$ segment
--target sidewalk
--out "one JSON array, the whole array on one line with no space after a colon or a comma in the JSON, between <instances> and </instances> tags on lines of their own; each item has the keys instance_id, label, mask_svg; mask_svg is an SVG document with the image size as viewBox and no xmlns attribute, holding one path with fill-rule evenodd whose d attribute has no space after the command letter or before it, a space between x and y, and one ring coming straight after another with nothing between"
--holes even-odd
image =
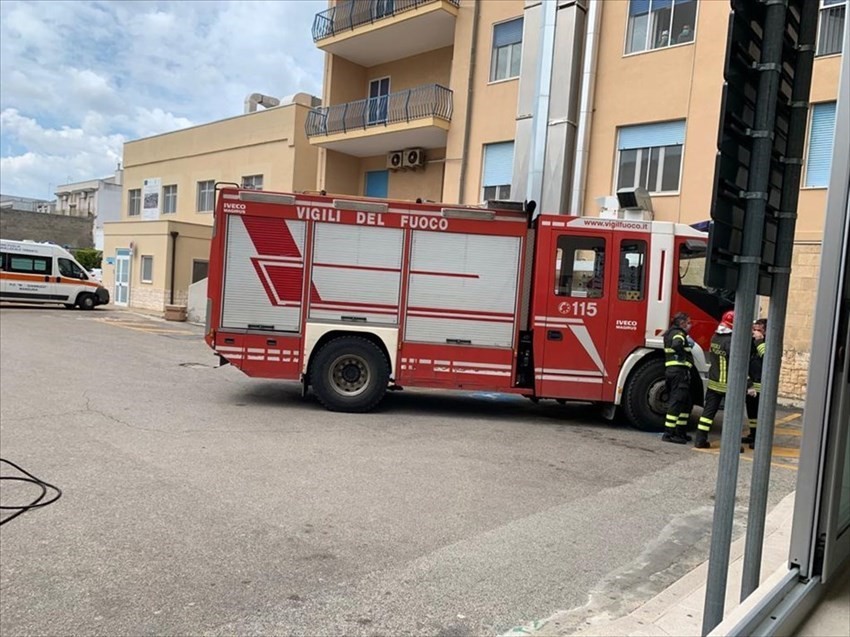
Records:
<instances>
[{"instance_id":1,"label":"sidewalk","mask_svg":"<svg viewBox=\"0 0 850 637\"><path fill-rule=\"evenodd\" d=\"M701 634L708 565L706 561L662 592L626 616L615 618L601 616L588 619L583 626L571 633L563 632L560 628L559 619L574 611L558 613L539 625L517 629L506 634L512 637L519 635L533 635L537 637L564 637L568 634L574 635L608 637L631 636L658 636L697 637ZM765 537L761 573L761 584L780 577L786 572L794 505L794 493L790 493L767 515L765 523ZM726 615L738 606L742 571L745 537L741 537L732 544L730 550L730 563L726 603Z\"/></svg>"}]
</instances>

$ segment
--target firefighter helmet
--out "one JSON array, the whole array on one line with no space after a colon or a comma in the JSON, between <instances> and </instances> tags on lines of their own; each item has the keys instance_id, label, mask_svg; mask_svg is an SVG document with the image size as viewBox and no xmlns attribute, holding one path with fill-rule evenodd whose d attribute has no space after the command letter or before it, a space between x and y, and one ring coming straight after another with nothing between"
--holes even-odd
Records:
<instances>
[{"instance_id":1,"label":"firefighter helmet","mask_svg":"<svg viewBox=\"0 0 850 637\"><path fill-rule=\"evenodd\" d=\"M722 314L721 324L725 327L732 329L734 324L734 311L730 310Z\"/></svg>"}]
</instances>

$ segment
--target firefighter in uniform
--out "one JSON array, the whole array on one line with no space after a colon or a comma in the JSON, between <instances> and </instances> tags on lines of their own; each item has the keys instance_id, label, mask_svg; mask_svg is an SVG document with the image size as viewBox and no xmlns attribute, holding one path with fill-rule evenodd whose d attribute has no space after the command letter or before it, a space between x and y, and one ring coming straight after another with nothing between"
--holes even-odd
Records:
<instances>
[{"instance_id":1,"label":"firefighter in uniform","mask_svg":"<svg viewBox=\"0 0 850 637\"><path fill-rule=\"evenodd\" d=\"M698 428L694 447L703 449L712 447L707 438L715 416L726 394L728 379L728 369L729 353L731 348L732 330L734 322L734 311L728 311L723 314L721 321L712 337L709 352L709 377L703 412L698 424Z\"/></svg>"},{"instance_id":2,"label":"firefighter in uniform","mask_svg":"<svg viewBox=\"0 0 850 637\"><path fill-rule=\"evenodd\" d=\"M748 444L750 449L754 449L756 436L758 411L759 407L762 375L763 360L765 353L765 338L767 326L767 319L759 319L753 323L752 332L753 340L749 364L749 380L746 401L746 406L749 428L749 434L742 438L742 443Z\"/></svg>"},{"instance_id":3,"label":"firefighter in uniform","mask_svg":"<svg viewBox=\"0 0 850 637\"><path fill-rule=\"evenodd\" d=\"M691 341L688 335L691 325L691 320L688 314L681 312L674 316L670 326L663 336L665 359L665 377L668 396L668 406L665 424L665 432L662 437L662 441L685 445L691 439L685 431L692 407L690 383L690 372L693 365L693 359L691 351Z\"/></svg>"}]
</instances>

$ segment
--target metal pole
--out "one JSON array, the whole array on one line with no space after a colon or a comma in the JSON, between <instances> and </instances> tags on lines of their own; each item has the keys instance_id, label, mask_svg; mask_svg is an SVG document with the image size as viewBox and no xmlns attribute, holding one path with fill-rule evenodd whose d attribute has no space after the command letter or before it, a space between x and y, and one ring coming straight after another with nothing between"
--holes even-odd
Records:
<instances>
[{"instance_id":1,"label":"metal pole","mask_svg":"<svg viewBox=\"0 0 850 637\"><path fill-rule=\"evenodd\" d=\"M776 263L769 309L769 316L757 429L757 436L751 485L740 600L744 601L759 585L775 423L776 405L783 347L794 237L805 139L817 20L817 9L812 10L799 3L801 13L797 47L798 55L792 89L790 118L777 234Z\"/></svg>"},{"instance_id":2,"label":"metal pole","mask_svg":"<svg viewBox=\"0 0 850 637\"><path fill-rule=\"evenodd\" d=\"M759 68L760 73L754 122L751 168L748 181L747 203L741 254L737 259L739 264L735 306L736 317L747 317L744 324L737 320L733 329L728 374L728 386L720 452L702 632L705 636L723 620L739 461L739 452L751 341L750 317L754 314L760 263L764 220L773 144L772 139L782 59L782 45L785 28L786 0L766 0L764 37Z\"/></svg>"},{"instance_id":3,"label":"metal pole","mask_svg":"<svg viewBox=\"0 0 850 637\"><path fill-rule=\"evenodd\" d=\"M554 60L555 34L558 9L558 3L550 0L542 3L542 14L539 34L541 45L537 80L536 85L532 139L528 175L527 192L523 195L516 192L517 198L523 197L527 200L535 200L542 205L543 186L550 98L551 94L552 72Z\"/></svg>"}]
</instances>

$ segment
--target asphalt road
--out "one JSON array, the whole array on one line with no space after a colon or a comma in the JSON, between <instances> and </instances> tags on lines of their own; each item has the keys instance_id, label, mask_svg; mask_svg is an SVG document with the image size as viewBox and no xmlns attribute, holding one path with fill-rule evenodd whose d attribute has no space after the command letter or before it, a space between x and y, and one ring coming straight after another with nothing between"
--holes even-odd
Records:
<instances>
[{"instance_id":1,"label":"asphalt road","mask_svg":"<svg viewBox=\"0 0 850 637\"><path fill-rule=\"evenodd\" d=\"M124 312L0 307L0 455L64 491L60 501L26 512L0 528L0 632L4 635L426 635L455 636L497 634L571 608L619 614L648 599L707 558L718 455L660 442L660 438L601 420L592 408L493 396L407 391L389 395L377 414L347 415L325 412L312 397L302 401L298 386L247 378L230 366L218 368L197 327L158 321ZM771 507L794 488L794 468L780 467L772 471ZM4 506L26 502L39 494L35 486L4 481L1 498ZM741 462L739 498L745 505L751 463Z\"/></svg>"}]
</instances>

